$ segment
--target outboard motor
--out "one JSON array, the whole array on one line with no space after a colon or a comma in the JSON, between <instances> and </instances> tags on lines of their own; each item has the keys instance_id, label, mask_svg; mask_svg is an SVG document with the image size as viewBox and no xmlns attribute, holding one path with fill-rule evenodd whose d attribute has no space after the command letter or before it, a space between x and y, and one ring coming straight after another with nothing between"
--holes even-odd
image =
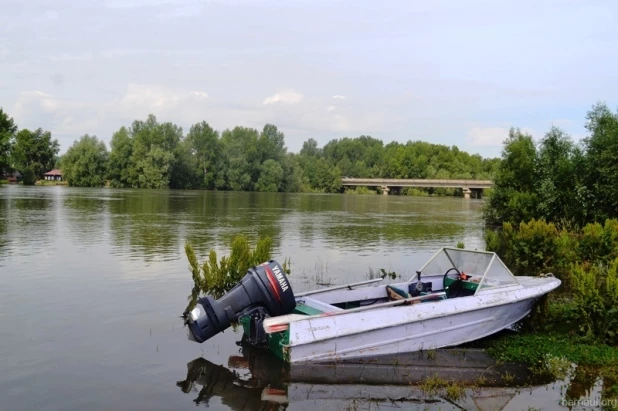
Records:
<instances>
[{"instance_id":1,"label":"outboard motor","mask_svg":"<svg viewBox=\"0 0 618 411\"><path fill-rule=\"evenodd\" d=\"M184 315L190 331L189 339L202 343L229 327L231 322L237 321L240 316L256 309L264 309L271 317L291 313L296 306L296 301L289 282L279 262L272 260L258 266L250 268L241 281L222 297L218 300L208 296L200 298L194 309Z\"/></svg>"}]
</instances>

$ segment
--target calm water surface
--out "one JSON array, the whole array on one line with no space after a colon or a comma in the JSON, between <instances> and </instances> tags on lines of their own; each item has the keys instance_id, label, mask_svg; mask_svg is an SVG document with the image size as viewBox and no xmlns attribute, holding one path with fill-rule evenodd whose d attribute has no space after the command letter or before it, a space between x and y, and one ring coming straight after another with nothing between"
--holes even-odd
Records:
<instances>
[{"instance_id":1,"label":"calm water surface","mask_svg":"<svg viewBox=\"0 0 618 411\"><path fill-rule=\"evenodd\" d=\"M281 402L281 396L273 395L274 401L263 401L264 388L278 378L283 369L274 362L276 369L250 368L236 344L242 334L229 330L202 345L188 341L180 318L192 286L183 247L188 240L203 258L211 248L224 252L233 236L242 232L253 239L266 234L274 239L274 259L292 258L291 284L296 292L316 287L316 281L337 284L367 279L370 270L387 269L408 278L438 247L464 241L467 248L483 248L483 231L479 201L454 198L418 198L414 197L161 191L0 186L0 410L118 410L191 409L198 404L217 409L312 409L324 407L346 409L356 394L321 405L320 398Z\"/></svg>"}]
</instances>

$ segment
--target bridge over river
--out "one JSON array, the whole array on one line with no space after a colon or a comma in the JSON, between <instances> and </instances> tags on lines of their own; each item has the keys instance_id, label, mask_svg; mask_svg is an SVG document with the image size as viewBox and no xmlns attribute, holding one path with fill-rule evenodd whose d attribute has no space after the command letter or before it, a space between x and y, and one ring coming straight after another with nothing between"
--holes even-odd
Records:
<instances>
[{"instance_id":1,"label":"bridge over river","mask_svg":"<svg viewBox=\"0 0 618 411\"><path fill-rule=\"evenodd\" d=\"M357 186L380 187L384 195L388 194L391 188L412 187L427 187L436 188L440 187L451 188L460 188L463 190L464 198L469 199L471 194L474 193L476 198L481 198L482 190L493 186L493 181L485 180L457 180L435 179L391 179L369 178L342 178L342 186Z\"/></svg>"}]
</instances>

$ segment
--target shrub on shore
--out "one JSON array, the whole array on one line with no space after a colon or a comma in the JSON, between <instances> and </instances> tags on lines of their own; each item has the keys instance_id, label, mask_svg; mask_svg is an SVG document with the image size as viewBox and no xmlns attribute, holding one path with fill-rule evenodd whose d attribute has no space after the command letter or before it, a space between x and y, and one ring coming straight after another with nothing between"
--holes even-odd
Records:
<instances>
[{"instance_id":1,"label":"shrub on shore","mask_svg":"<svg viewBox=\"0 0 618 411\"><path fill-rule=\"evenodd\" d=\"M592 223L580 228L561 227L541 220L535 220L515 226L509 223L504 223L501 230L487 232L486 237L487 250L496 252L515 275L539 275L543 273L552 273L563 282L562 290L558 293L551 293L547 298L547 305L540 304L543 315L534 316L534 328L539 329L553 329L568 324L571 329L590 340L611 344L618 344L618 220L608 219L604 224Z\"/></svg>"}]
</instances>

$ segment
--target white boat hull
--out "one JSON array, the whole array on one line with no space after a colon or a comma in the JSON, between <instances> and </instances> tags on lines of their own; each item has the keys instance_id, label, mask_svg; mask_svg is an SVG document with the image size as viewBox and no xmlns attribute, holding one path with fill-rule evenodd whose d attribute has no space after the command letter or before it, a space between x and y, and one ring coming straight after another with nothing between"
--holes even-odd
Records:
<instances>
[{"instance_id":1,"label":"white boat hull","mask_svg":"<svg viewBox=\"0 0 618 411\"><path fill-rule=\"evenodd\" d=\"M334 315L309 316L305 319L289 322L289 345L285 354L289 362L320 361L329 361L434 349L458 345L488 336L506 328L528 315L537 299L559 286L560 281L554 278L521 277L520 286L491 290L479 295L411 305L393 306L353 312L338 312ZM312 298L319 299L321 294L313 294Z\"/></svg>"}]
</instances>

